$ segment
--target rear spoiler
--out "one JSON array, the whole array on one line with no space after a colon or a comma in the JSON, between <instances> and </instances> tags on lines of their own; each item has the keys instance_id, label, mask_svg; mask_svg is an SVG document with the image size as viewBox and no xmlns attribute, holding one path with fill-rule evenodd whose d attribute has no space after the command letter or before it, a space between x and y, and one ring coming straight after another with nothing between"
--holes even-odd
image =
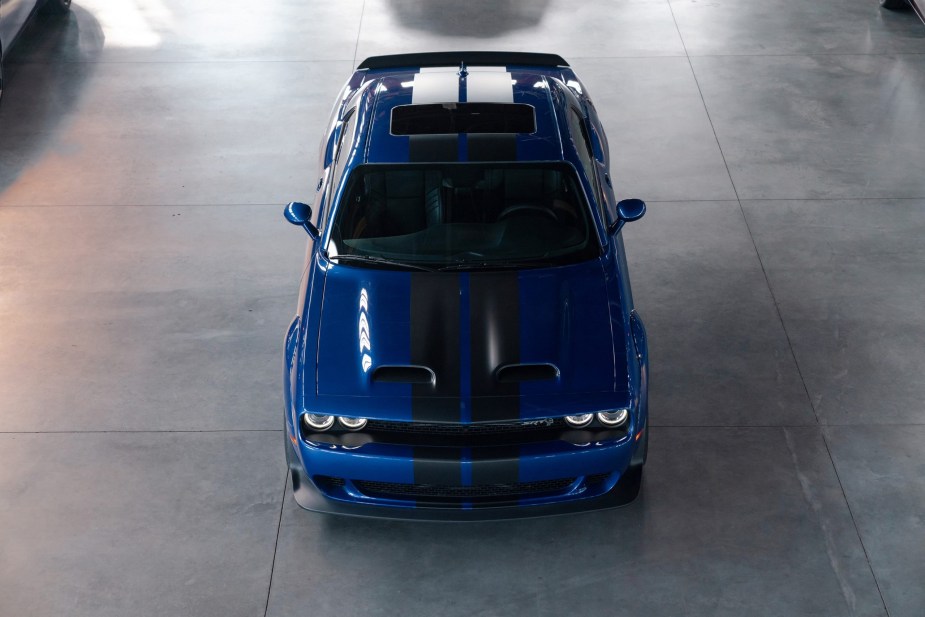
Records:
<instances>
[{"instance_id":1,"label":"rear spoiler","mask_svg":"<svg viewBox=\"0 0 925 617\"><path fill-rule=\"evenodd\" d=\"M559 55L553 54L518 52L474 51L449 51L447 52L413 53L369 57L358 66L356 70L371 69L384 69L408 67L431 67L458 66L464 64L471 66L508 66L515 65L524 66L569 67L568 63Z\"/></svg>"}]
</instances>

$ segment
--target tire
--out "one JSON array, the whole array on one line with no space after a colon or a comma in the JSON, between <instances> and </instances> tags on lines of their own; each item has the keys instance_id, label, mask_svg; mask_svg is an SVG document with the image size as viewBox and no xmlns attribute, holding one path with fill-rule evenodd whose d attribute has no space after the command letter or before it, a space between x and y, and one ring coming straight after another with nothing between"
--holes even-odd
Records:
<instances>
[{"instance_id":1,"label":"tire","mask_svg":"<svg viewBox=\"0 0 925 617\"><path fill-rule=\"evenodd\" d=\"M908 0L880 0L880 7L890 10L901 10L909 8Z\"/></svg>"},{"instance_id":2,"label":"tire","mask_svg":"<svg viewBox=\"0 0 925 617\"><path fill-rule=\"evenodd\" d=\"M46 14L59 15L67 14L70 10L71 0L46 0L42 6L41 11Z\"/></svg>"}]
</instances>

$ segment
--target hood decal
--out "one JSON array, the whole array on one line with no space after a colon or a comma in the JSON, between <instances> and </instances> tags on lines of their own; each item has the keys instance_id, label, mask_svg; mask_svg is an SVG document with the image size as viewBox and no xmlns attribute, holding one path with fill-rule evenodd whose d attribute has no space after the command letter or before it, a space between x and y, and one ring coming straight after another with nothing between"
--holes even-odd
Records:
<instances>
[{"instance_id":1,"label":"hood decal","mask_svg":"<svg viewBox=\"0 0 925 617\"><path fill-rule=\"evenodd\" d=\"M416 383L412 385L412 420L419 422L458 422L460 414L460 300L458 276L423 272L411 274L410 305L410 364L426 367L432 370L436 376L435 383Z\"/></svg>"},{"instance_id":2,"label":"hood decal","mask_svg":"<svg viewBox=\"0 0 925 617\"><path fill-rule=\"evenodd\" d=\"M412 419L421 422L484 422L508 420L519 417L519 382L499 381L495 372L499 367L520 363L520 296L517 272L471 274L415 273L411 274L410 325L411 364L430 368L436 376L435 384L417 383L412 386Z\"/></svg>"},{"instance_id":3,"label":"hood decal","mask_svg":"<svg viewBox=\"0 0 925 617\"><path fill-rule=\"evenodd\" d=\"M515 382L498 382L495 372L499 366L520 363L520 299L518 274L513 272L471 274L469 282L469 314L471 343L470 376L472 402L471 422L500 421L519 417L519 384Z\"/></svg>"}]
</instances>

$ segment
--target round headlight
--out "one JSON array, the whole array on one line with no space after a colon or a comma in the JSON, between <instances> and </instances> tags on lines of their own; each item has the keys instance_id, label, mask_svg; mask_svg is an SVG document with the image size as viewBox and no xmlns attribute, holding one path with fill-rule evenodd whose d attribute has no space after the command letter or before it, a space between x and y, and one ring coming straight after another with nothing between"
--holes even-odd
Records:
<instances>
[{"instance_id":1,"label":"round headlight","mask_svg":"<svg viewBox=\"0 0 925 617\"><path fill-rule=\"evenodd\" d=\"M604 425L610 427L616 427L624 424L627 420L629 416L629 409L618 409L610 412L601 412L597 414L598 420Z\"/></svg>"},{"instance_id":2,"label":"round headlight","mask_svg":"<svg viewBox=\"0 0 925 617\"><path fill-rule=\"evenodd\" d=\"M309 413L302 416L305 423L310 429L322 431L329 429L335 423L335 417L331 415L326 415Z\"/></svg>"},{"instance_id":3,"label":"round headlight","mask_svg":"<svg viewBox=\"0 0 925 617\"><path fill-rule=\"evenodd\" d=\"M367 423L367 419L363 418L356 418L338 417L340 424L349 430L354 431L362 429Z\"/></svg>"},{"instance_id":4,"label":"round headlight","mask_svg":"<svg viewBox=\"0 0 925 617\"><path fill-rule=\"evenodd\" d=\"M574 415L564 417L566 421L571 427L580 428L586 426L592 422L594 415L590 413L586 414Z\"/></svg>"}]
</instances>

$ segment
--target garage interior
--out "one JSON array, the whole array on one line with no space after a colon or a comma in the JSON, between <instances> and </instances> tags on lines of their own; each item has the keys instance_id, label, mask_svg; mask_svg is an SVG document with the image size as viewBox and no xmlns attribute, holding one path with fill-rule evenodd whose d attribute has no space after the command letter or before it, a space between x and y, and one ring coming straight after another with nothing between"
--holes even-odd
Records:
<instances>
[{"instance_id":1,"label":"garage interior","mask_svg":"<svg viewBox=\"0 0 925 617\"><path fill-rule=\"evenodd\" d=\"M0 614L4 616L557 615L919 617L925 612L925 27L911 11L885 11L873 0L733 2L729 0L514 1L378 0L228 2L213 0L75 0L69 16L37 16L5 58L0 117ZM550 52L568 60L591 93L609 136L616 194L648 201L648 214L624 229L635 300L649 335L651 443L641 496L626 508L549 518L470 524L428 524L327 516L301 510L293 500L282 449L282 337L294 313L306 236L282 219L282 204L312 198L319 141L338 90L356 65L369 55L458 49Z\"/></svg>"}]
</instances>

